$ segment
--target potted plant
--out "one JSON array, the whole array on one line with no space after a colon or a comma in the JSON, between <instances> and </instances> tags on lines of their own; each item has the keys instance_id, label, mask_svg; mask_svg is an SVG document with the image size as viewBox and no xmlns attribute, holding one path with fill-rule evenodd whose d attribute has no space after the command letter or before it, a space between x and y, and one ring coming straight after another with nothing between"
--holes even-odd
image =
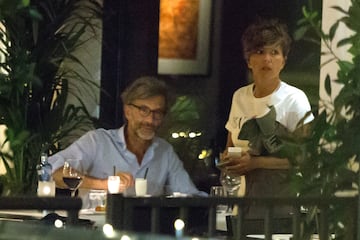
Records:
<instances>
[{"instance_id":1,"label":"potted plant","mask_svg":"<svg viewBox=\"0 0 360 240\"><path fill-rule=\"evenodd\" d=\"M301 196L317 196L330 197L345 190L358 190L359 184L359 176L358 171L353 171L352 164L359 164L360 148L356 146L360 139L360 68L360 26L359 22L360 10L360 0L351 0L351 5L348 10L337 6L332 6L335 10L339 11L345 15L336 21L331 27L327 34L321 28L320 13L308 7L303 7L303 18L299 22L299 28L296 34L297 38L307 38L314 42L313 33L321 38L327 50L321 53L330 57L326 64L332 61L336 61L338 68L336 79L332 79L329 74L326 76L324 89L329 97L333 91L331 82L335 82L341 85L341 91L330 101L320 100L320 112L311 125L311 134L306 138L299 139L292 145L302 149L303 155L301 160L292 174L294 187ZM349 222L349 218L347 206L337 206L329 210L329 231L335 234L336 239L354 239L353 224ZM351 61L344 60L334 52L333 46L339 47L349 43L348 51L352 57ZM353 33L338 41L334 39L340 24L345 24ZM308 221L314 220L318 209L312 209L307 213ZM357 209L350 209L351 212Z\"/></svg>"},{"instance_id":2,"label":"potted plant","mask_svg":"<svg viewBox=\"0 0 360 240\"><path fill-rule=\"evenodd\" d=\"M3 56L0 67L0 123L6 126L5 136L9 149L5 150L3 145L1 146L0 157L6 169L6 174L2 175L0 179L3 188L2 195L14 195L35 192L36 180L36 169L41 153L53 153L64 147L67 139L73 135L74 131L78 132L92 126L93 121L80 97L71 87L72 82L81 82L81 88L85 89L94 83L87 78L81 75L70 66L85 67L74 54L75 50L82 46L89 38L87 33L94 31L93 20L101 17L101 5L95 0L67 0L63 1L49 0L34 0L30 1L12 0L5 0L0 2L0 21L3 25L0 31L0 50ZM79 105L67 103L68 94L72 94L79 100ZM64 66L64 61L70 62Z\"/></svg>"}]
</instances>

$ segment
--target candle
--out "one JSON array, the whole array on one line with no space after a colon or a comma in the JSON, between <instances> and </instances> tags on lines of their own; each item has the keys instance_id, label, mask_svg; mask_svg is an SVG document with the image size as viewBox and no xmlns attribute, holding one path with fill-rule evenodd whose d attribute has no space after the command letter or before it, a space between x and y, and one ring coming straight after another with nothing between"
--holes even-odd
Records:
<instances>
[{"instance_id":1,"label":"candle","mask_svg":"<svg viewBox=\"0 0 360 240\"><path fill-rule=\"evenodd\" d=\"M115 193L119 193L120 189L120 177L118 176L109 176L108 179L108 192L112 194Z\"/></svg>"},{"instance_id":2,"label":"candle","mask_svg":"<svg viewBox=\"0 0 360 240\"><path fill-rule=\"evenodd\" d=\"M55 196L55 182L53 181L39 181L38 184L37 195L39 196L46 197Z\"/></svg>"},{"instance_id":3,"label":"candle","mask_svg":"<svg viewBox=\"0 0 360 240\"><path fill-rule=\"evenodd\" d=\"M178 219L174 222L175 234L176 234L176 238L180 238L183 237L183 230L185 226L185 224L183 220L179 219Z\"/></svg>"}]
</instances>

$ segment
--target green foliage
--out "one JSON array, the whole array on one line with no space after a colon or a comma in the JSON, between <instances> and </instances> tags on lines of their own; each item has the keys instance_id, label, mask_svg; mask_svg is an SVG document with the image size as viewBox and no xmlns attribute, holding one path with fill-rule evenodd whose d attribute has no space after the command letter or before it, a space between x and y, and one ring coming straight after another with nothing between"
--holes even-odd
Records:
<instances>
[{"instance_id":1,"label":"green foliage","mask_svg":"<svg viewBox=\"0 0 360 240\"><path fill-rule=\"evenodd\" d=\"M311 125L312 134L302 145L304 156L297 166L293 171L294 178L292 182L297 192L302 196L312 195L323 196L333 196L337 191L358 190L358 173L351 169L352 164L359 163L360 149L357 145L360 141L360 20L360 0L351 0L351 7L347 10L337 6L332 6L335 10L339 11L345 15L336 21L331 27L328 33L322 32L319 14L305 7L303 9L304 18L299 21L299 28L298 37L310 36L314 33L320 36L327 50L322 53L330 58L324 65L335 60L339 68L335 80L328 75L325 79L325 90L330 97L332 93L331 83L335 82L341 85L341 89L338 95L330 102L322 102L323 110ZM348 223L349 217L345 214L347 206L339 206L330 210L330 229L338 239L349 239L347 234L352 234L352 225ZM344 46L346 43L349 48L348 52L353 56L350 61L344 60L334 52L334 47ZM339 26L345 25L352 31L351 35L335 41L335 36L338 32Z\"/></svg>"},{"instance_id":2,"label":"green foliage","mask_svg":"<svg viewBox=\"0 0 360 240\"><path fill-rule=\"evenodd\" d=\"M162 127L159 132L159 135L162 136L173 145L177 153L184 163L184 166L190 173L194 167L197 161L198 157L205 145L204 141L203 136L199 136L192 138L188 137L190 132L205 134L204 126L200 125L199 121L200 117L200 108L201 104L198 102L203 101L187 95L183 95L176 98L174 103L171 108ZM181 135L177 138L172 138L172 133L177 133Z\"/></svg>"},{"instance_id":3,"label":"green foliage","mask_svg":"<svg viewBox=\"0 0 360 240\"><path fill-rule=\"evenodd\" d=\"M318 165L319 170L313 169L310 175L317 176L317 180L321 182L317 185L321 187L316 191L320 194L327 194L332 195L335 191L343 189L341 182L347 182L349 177L354 175L347 172L349 159L353 158L358 162L359 150L354 145L358 139L360 129L357 125L360 112L360 73L360 61L359 55L355 55L359 50L355 50L354 46L358 45L360 25L353 22L358 22L360 10L359 0L352 0L352 5L348 11L336 6L332 7L346 15L334 23L327 34L321 30L321 23L318 13L309 11L306 7L303 8L304 18L299 21L301 33L305 35L309 33L303 29L315 32L322 38L328 51L322 54L332 55L331 61L336 61L339 68L336 79L332 79L328 74L325 79L325 86L326 93L330 96L332 92L331 83L334 82L341 84L342 87L339 93L332 102L323 104L324 108L322 112L315 120L312 127L313 131L310 139L311 143L307 148L308 155L305 160L304 168L313 168L309 166ZM343 60L336 55L332 46L340 46L346 43L351 44L349 51L353 56L352 61ZM352 35L340 40L334 45L334 38L340 24L345 24L349 29L353 31ZM328 184L327 181L336 181L336 184ZM357 184L355 177L352 181ZM302 174L309 174L304 170Z\"/></svg>"},{"instance_id":4,"label":"green foliage","mask_svg":"<svg viewBox=\"0 0 360 240\"><path fill-rule=\"evenodd\" d=\"M93 20L101 18L101 7L96 0L66 0L62 1L52 0L38 0L26 1L2 0L0 4L0 20L4 27L0 29L0 55L4 56L0 64L0 124L6 125L6 141L11 151L6 151L2 145L0 155L8 173L1 180L5 188L3 194L23 194L33 191L36 183L36 165L42 152L54 153L60 150L65 139L71 137L74 132L84 130L92 125L92 120L80 98L69 88L70 82L75 81L82 84L84 89L94 84L88 79L80 75L72 68L67 67L63 64L65 60L72 66L76 65L85 68L74 54L75 50L79 48L89 39L85 33L94 32ZM79 106L75 106L66 102L68 94L73 94L79 101Z\"/></svg>"}]
</instances>

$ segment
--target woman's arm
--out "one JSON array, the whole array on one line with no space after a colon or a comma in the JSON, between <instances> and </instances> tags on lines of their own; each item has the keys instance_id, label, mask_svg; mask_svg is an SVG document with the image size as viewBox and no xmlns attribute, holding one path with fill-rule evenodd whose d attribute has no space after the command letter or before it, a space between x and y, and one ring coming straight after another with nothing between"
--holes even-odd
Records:
<instances>
[{"instance_id":1,"label":"woman's arm","mask_svg":"<svg viewBox=\"0 0 360 240\"><path fill-rule=\"evenodd\" d=\"M231 138L231 132L228 132L226 145L225 150L221 153L220 154L220 159L221 163L223 161L225 161L225 159L227 156L227 151L228 147L233 147L234 145Z\"/></svg>"},{"instance_id":2,"label":"woman's arm","mask_svg":"<svg viewBox=\"0 0 360 240\"><path fill-rule=\"evenodd\" d=\"M288 159L284 158L280 158L269 156L253 156L248 153L249 152L245 152L243 153L242 153L241 157L230 157L226 160L230 162L229 163L224 169L230 173L232 173L240 175L246 174L246 173L255 169L289 169L290 165Z\"/></svg>"},{"instance_id":3,"label":"woman's arm","mask_svg":"<svg viewBox=\"0 0 360 240\"><path fill-rule=\"evenodd\" d=\"M252 156L247 152L243 152L240 157L231 157L227 156L227 148L234 146L231 136L231 132L228 132L226 148L223 154L222 153L221 161L226 161L227 163L223 169L231 173L239 175L243 175L252 170L261 168L264 169L289 169L290 165L288 159L269 156Z\"/></svg>"}]
</instances>

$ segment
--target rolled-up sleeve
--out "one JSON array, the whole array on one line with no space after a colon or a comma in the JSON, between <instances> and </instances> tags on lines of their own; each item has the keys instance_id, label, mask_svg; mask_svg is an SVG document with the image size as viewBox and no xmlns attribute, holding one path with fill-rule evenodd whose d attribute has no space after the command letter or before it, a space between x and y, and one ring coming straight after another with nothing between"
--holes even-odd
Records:
<instances>
[{"instance_id":1,"label":"rolled-up sleeve","mask_svg":"<svg viewBox=\"0 0 360 240\"><path fill-rule=\"evenodd\" d=\"M198 190L192 181L189 175L185 169L184 170L183 164L180 160L177 155L174 151L169 151L169 158L170 164L168 165L170 169L169 168L168 174L169 172L168 179L168 185L169 191L173 192L171 193L177 192L200 196L208 196L208 194L204 192Z\"/></svg>"},{"instance_id":2,"label":"rolled-up sleeve","mask_svg":"<svg viewBox=\"0 0 360 240\"><path fill-rule=\"evenodd\" d=\"M79 161L77 167L80 171L88 168L89 162L95 155L95 143L96 141L94 137L95 136L92 131L90 131L77 140L65 149L49 157L48 161L52 166L53 172L63 166L66 159L73 159ZM86 159L86 162L81 160Z\"/></svg>"}]
</instances>

